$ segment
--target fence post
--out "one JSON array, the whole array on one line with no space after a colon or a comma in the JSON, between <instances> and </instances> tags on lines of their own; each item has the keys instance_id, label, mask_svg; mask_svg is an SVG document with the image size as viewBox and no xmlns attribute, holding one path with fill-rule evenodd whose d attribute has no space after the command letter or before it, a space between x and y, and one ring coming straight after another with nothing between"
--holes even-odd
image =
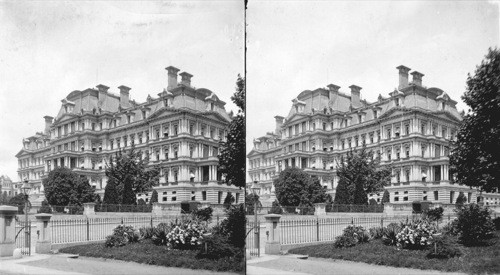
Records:
<instances>
[{"instance_id":1,"label":"fence post","mask_svg":"<svg viewBox=\"0 0 500 275\"><path fill-rule=\"evenodd\" d=\"M18 207L2 205L0 208L0 257L9 256L13 256L14 251L15 247L15 238L16 232L15 225L16 223L14 219L18 211Z\"/></svg>"},{"instance_id":2,"label":"fence post","mask_svg":"<svg viewBox=\"0 0 500 275\"><path fill-rule=\"evenodd\" d=\"M317 238L316 238L318 242L319 240L319 218L317 218L316 223L316 234Z\"/></svg>"},{"instance_id":3,"label":"fence post","mask_svg":"<svg viewBox=\"0 0 500 275\"><path fill-rule=\"evenodd\" d=\"M381 228L383 228L383 217L381 217Z\"/></svg>"},{"instance_id":4,"label":"fence post","mask_svg":"<svg viewBox=\"0 0 500 275\"><path fill-rule=\"evenodd\" d=\"M281 217L281 215L275 214L270 214L263 216L266 220L266 234L269 233L268 238L265 245L265 253L271 255L276 255L280 254L281 248L280 232L279 221Z\"/></svg>"},{"instance_id":5,"label":"fence post","mask_svg":"<svg viewBox=\"0 0 500 275\"><path fill-rule=\"evenodd\" d=\"M150 223L152 229L153 226L153 217L151 215Z\"/></svg>"},{"instance_id":6,"label":"fence post","mask_svg":"<svg viewBox=\"0 0 500 275\"><path fill-rule=\"evenodd\" d=\"M90 230L89 229L89 219L87 218L86 222L87 236L87 241L89 241L90 240L89 235Z\"/></svg>"},{"instance_id":7,"label":"fence post","mask_svg":"<svg viewBox=\"0 0 500 275\"><path fill-rule=\"evenodd\" d=\"M51 249L51 225L50 220L52 216L51 214L41 213L42 214L37 214L35 215L37 222L37 229L40 233L39 238L36 243L35 250L36 253L50 253Z\"/></svg>"},{"instance_id":8,"label":"fence post","mask_svg":"<svg viewBox=\"0 0 500 275\"><path fill-rule=\"evenodd\" d=\"M124 224L124 220L122 216L121 218L121 224L123 225Z\"/></svg>"},{"instance_id":9,"label":"fence post","mask_svg":"<svg viewBox=\"0 0 500 275\"><path fill-rule=\"evenodd\" d=\"M354 222L354 218L352 217L351 223L353 226Z\"/></svg>"}]
</instances>

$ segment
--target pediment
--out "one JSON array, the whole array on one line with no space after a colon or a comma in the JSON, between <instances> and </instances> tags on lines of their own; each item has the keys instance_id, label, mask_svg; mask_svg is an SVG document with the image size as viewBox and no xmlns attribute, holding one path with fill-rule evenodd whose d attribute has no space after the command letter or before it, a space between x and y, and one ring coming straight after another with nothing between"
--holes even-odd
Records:
<instances>
[{"instance_id":1,"label":"pediment","mask_svg":"<svg viewBox=\"0 0 500 275\"><path fill-rule=\"evenodd\" d=\"M149 116L148 119L154 119L160 117L168 116L179 112L178 110L173 108L168 107L164 107L162 108L161 108Z\"/></svg>"},{"instance_id":2,"label":"pediment","mask_svg":"<svg viewBox=\"0 0 500 275\"><path fill-rule=\"evenodd\" d=\"M22 156L29 155L29 151L28 153L25 149L21 149L15 156L17 158L21 157Z\"/></svg>"},{"instance_id":3,"label":"pediment","mask_svg":"<svg viewBox=\"0 0 500 275\"><path fill-rule=\"evenodd\" d=\"M306 116L307 116L306 114L302 113L295 113L290 116L290 117L286 119L286 122L282 125L288 125L296 121L301 119Z\"/></svg>"}]
</instances>

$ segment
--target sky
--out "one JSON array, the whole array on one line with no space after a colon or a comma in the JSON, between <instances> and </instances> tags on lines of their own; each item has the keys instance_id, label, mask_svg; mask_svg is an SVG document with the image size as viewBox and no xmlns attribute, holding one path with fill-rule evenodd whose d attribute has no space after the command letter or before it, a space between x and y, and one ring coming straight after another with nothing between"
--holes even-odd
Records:
<instances>
[{"instance_id":1,"label":"sky","mask_svg":"<svg viewBox=\"0 0 500 275\"><path fill-rule=\"evenodd\" d=\"M398 86L398 75L397 66L404 65L425 75L423 79L423 86L441 88L456 102L459 110L466 110L466 106L459 97L464 93L467 74L473 72L483 59L489 47L499 47L499 2L469 1L289 1L285 4L281 1L255 1L249 1L247 19L247 153L253 148L253 140L275 129L275 115L286 117L292 105L292 101L300 92L325 87L331 83L341 86L340 92L350 94L349 86L353 84L362 87L361 98L373 103L381 93L385 97Z\"/></svg>"},{"instance_id":2,"label":"sky","mask_svg":"<svg viewBox=\"0 0 500 275\"><path fill-rule=\"evenodd\" d=\"M167 86L167 74L165 67L172 65L193 75L192 85L198 88L208 88L217 94L219 98L227 103L226 110L238 111L229 98L234 93L238 74L244 75L244 1L71 1L10 1L0 0L0 130L0 175L7 175L14 181L18 180L16 154L22 149L22 139L44 130L44 115L56 116L61 106L61 100L74 90L82 90L102 84L110 87L110 91L119 94L118 85L131 86L130 97L138 102L144 102L149 94L154 97Z\"/></svg>"}]
</instances>

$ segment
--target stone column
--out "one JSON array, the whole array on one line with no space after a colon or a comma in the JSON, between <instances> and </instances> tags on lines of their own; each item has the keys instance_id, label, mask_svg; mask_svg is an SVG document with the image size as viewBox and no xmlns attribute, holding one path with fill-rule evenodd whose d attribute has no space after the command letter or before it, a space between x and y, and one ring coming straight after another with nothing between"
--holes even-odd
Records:
<instances>
[{"instance_id":1,"label":"stone column","mask_svg":"<svg viewBox=\"0 0 500 275\"><path fill-rule=\"evenodd\" d=\"M36 243L35 250L36 254L37 253L43 254L50 253L51 249L51 230L50 219L52 216L51 214L41 213L42 214L37 214L35 215L37 222L37 229L38 239Z\"/></svg>"},{"instance_id":2,"label":"stone column","mask_svg":"<svg viewBox=\"0 0 500 275\"><path fill-rule=\"evenodd\" d=\"M384 214L387 216L394 216L395 212L394 214L394 209L392 204L390 203L385 203L384 206Z\"/></svg>"},{"instance_id":3,"label":"stone column","mask_svg":"<svg viewBox=\"0 0 500 275\"><path fill-rule=\"evenodd\" d=\"M315 213L314 214L318 216L325 215L326 215L326 203L315 203L314 205L315 209Z\"/></svg>"},{"instance_id":4,"label":"stone column","mask_svg":"<svg viewBox=\"0 0 500 275\"><path fill-rule=\"evenodd\" d=\"M266 235L268 236L266 241L265 248L265 254L274 255L279 255L281 250L280 238L279 225L279 221L281 217L281 215L273 214L269 214L264 216L264 217L266 221Z\"/></svg>"},{"instance_id":5,"label":"stone column","mask_svg":"<svg viewBox=\"0 0 500 275\"><path fill-rule=\"evenodd\" d=\"M12 256L15 248L15 216L18 211L17 207L2 205L0 208L0 257Z\"/></svg>"},{"instance_id":6,"label":"stone column","mask_svg":"<svg viewBox=\"0 0 500 275\"><path fill-rule=\"evenodd\" d=\"M84 206L84 210L83 214L87 216L91 216L95 215L95 203L84 203L83 206Z\"/></svg>"}]
</instances>

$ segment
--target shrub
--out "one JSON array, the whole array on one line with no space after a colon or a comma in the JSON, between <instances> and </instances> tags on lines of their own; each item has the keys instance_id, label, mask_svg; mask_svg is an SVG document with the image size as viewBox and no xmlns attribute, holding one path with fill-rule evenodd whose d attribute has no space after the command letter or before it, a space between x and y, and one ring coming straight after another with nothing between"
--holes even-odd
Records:
<instances>
[{"instance_id":1,"label":"shrub","mask_svg":"<svg viewBox=\"0 0 500 275\"><path fill-rule=\"evenodd\" d=\"M204 242L205 246L201 246L200 252L198 255L199 257L211 259L217 259L234 256L238 253L238 249L230 244L227 236L219 234L213 234L204 238Z\"/></svg>"},{"instance_id":2,"label":"shrub","mask_svg":"<svg viewBox=\"0 0 500 275\"><path fill-rule=\"evenodd\" d=\"M477 204L471 204L463 207L458 211L458 215L457 228L459 232L459 241L465 245L471 246L480 245L484 244L486 240L487 240L493 237L494 230L495 228L491 216L490 211L487 207L483 207Z\"/></svg>"},{"instance_id":3,"label":"shrub","mask_svg":"<svg viewBox=\"0 0 500 275\"><path fill-rule=\"evenodd\" d=\"M143 239L151 239L153 237L155 228L153 227L143 227L139 229L140 238Z\"/></svg>"},{"instance_id":4,"label":"shrub","mask_svg":"<svg viewBox=\"0 0 500 275\"><path fill-rule=\"evenodd\" d=\"M154 227L153 229L152 236L151 238L154 244L159 245L166 245L168 244L167 235L171 230L171 226L169 224L165 223L161 223Z\"/></svg>"},{"instance_id":5,"label":"shrub","mask_svg":"<svg viewBox=\"0 0 500 275\"><path fill-rule=\"evenodd\" d=\"M343 231L343 234L335 239L334 246L337 247L350 247L355 245L358 243L363 243L368 242L370 238L370 234L361 226L348 225L350 226L346 227Z\"/></svg>"},{"instance_id":6,"label":"shrub","mask_svg":"<svg viewBox=\"0 0 500 275\"><path fill-rule=\"evenodd\" d=\"M166 235L166 239L173 249L194 249L198 247L202 244L203 235L207 232L207 226L206 222L199 221L194 219L187 219L179 221L177 220L171 224L171 230Z\"/></svg>"},{"instance_id":7,"label":"shrub","mask_svg":"<svg viewBox=\"0 0 500 275\"><path fill-rule=\"evenodd\" d=\"M138 231L134 230L133 226L118 225L113 231L113 234L106 237L105 246L108 247L113 247L122 246L130 242L136 242L138 241L140 236Z\"/></svg>"},{"instance_id":8,"label":"shrub","mask_svg":"<svg viewBox=\"0 0 500 275\"><path fill-rule=\"evenodd\" d=\"M441 230L443 234L453 236L458 236L459 233L457 225L458 225L458 219L455 218L450 222L445 225Z\"/></svg>"},{"instance_id":9,"label":"shrub","mask_svg":"<svg viewBox=\"0 0 500 275\"><path fill-rule=\"evenodd\" d=\"M500 230L500 217L495 217L497 218L493 219L493 222L496 230Z\"/></svg>"},{"instance_id":10,"label":"shrub","mask_svg":"<svg viewBox=\"0 0 500 275\"><path fill-rule=\"evenodd\" d=\"M374 239L381 239L383 237L384 229L383 227L373 227L369 229L370 236Z\"/></svg>"},{"instance_id":11,"label":"shrub","mask_svg":"<svg viewBox=\"0 0 500 275\"><path fill-rule=\"evenodd\" d=\"M272 204L272 206L269 212L267 213L272 214L281 214L279 215L283 214L283 210L279 204L279 203L276 199Z\"/></svg>"},{"instance_id":12,"label":"shrub","mask_svg":"<svg viewBox=\"0 0 500 275\"><path fill-rule=\"evenodd\" d=\"M192 214L193 214L194 217L203 221L207 221L207 222L211 220L213 212L213 209L210 207L205 207L207 208L198 209L194 210Z\"/></svg>"},{"instance_id":13,"label":"shrub","mask_svg":"<svg viewBox=\"0 0 500 275\"><path fill-rule=\"evenodd\" d=\"M432 235L436 233L436 229L428 220L422 219L415 219L407 223L403 224L401 231L396 235L397 242L397 246L401 248L408 249L422 249L427 247L431 244L433 237Z\"/></svg>"},{"instance_id":14,"label":"shrub","mask_svg":"<svg viewBox=\"0 0 500 275\"><path fill-rule=\"evenodd\" d=\"M246 222L244 204L238 204L240 205L231 206L227 211L226 209L227 218L222 221L218 230L222 234L227 235L230 243L234 246L238 248L244 248L245 244L245 239L246 231L245 226Z\"/></svg>"},{"instance_id":15,"label":"shrub","mask_svg":"<svg viewBox=\"0 0 500 275\"><path fill-rule=\"evenodd\" d=\"M390 223L383 229L383 233L382 240L385 245L396 245L397 243L397 234L401 231L401 227L399 224L395 223Z\"/></svg>"},{"instance_id":16,"label":"shrub","mask_svg":"<svg viewBox=\"0 0 500 275\"><path fill-rule=\"evenodd\" d=\"M41 208L36 212L41 213L52 213L52 209L50 205L48 204L47 200L43 200L45 201L42 201Z\"/></svg>"},{"instance_id":17,"label":"shrub","mask_svg":"<svg viewBox=\"0 0 500 275\"><path fill-rule=\"evenodd\" d=\"M460 256L463 254L455 238L451 236L447 235L441 235L443 236L436 237L433 242L434 244L429 247L429 252L426 257L430 258L447 259Z\"/></svg>"},{"instance_id":18,"label":"shrub","mask_svg":"<svg viewBox=\"0 0 500 275\"><path fill-rule=\"evenodd\" d=\"M437 222L441 220L443 216L444 209L442 207L438 207L436 208L430 209L425 212L425 217L431 221L433 222Z\"/></svg>"}]
</instances>

